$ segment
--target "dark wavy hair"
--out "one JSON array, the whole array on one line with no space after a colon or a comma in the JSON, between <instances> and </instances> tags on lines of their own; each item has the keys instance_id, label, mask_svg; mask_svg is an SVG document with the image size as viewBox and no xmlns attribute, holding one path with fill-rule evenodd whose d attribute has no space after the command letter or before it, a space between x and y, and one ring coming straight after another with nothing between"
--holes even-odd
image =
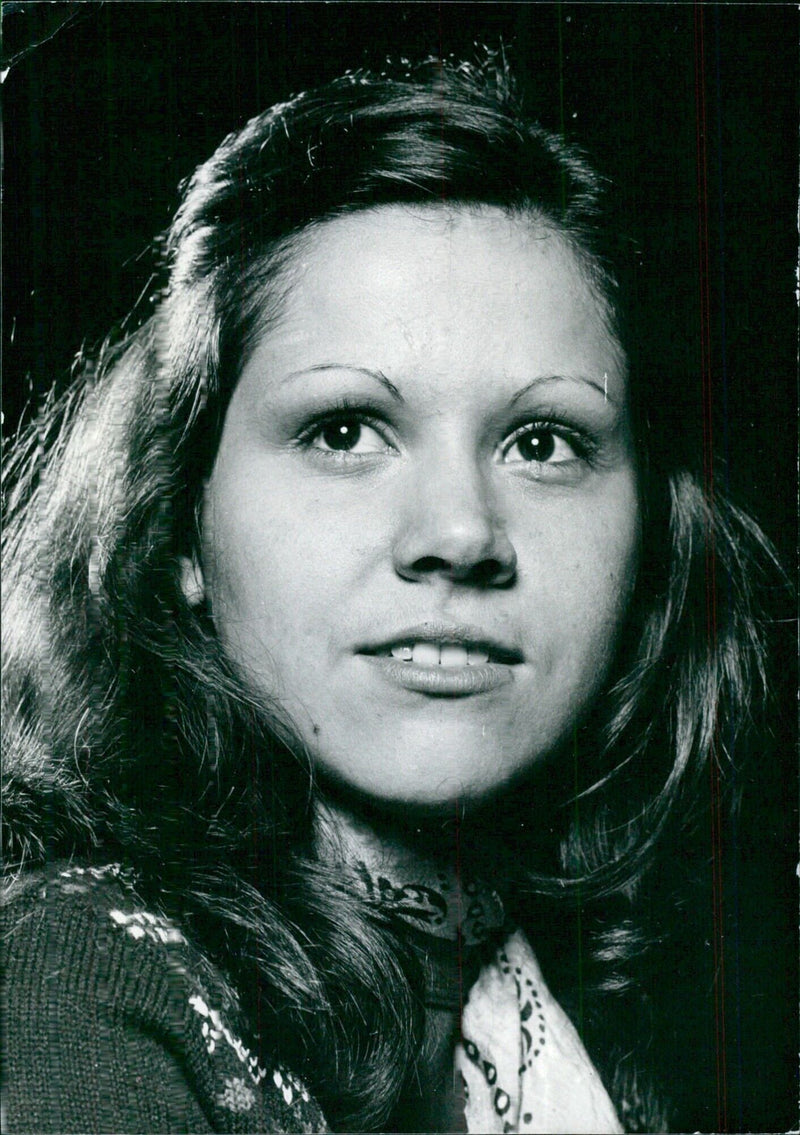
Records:
<instances>
[{"instance_id":1,"label":"dark wavy hair","mask_svg":"<svg viewBox=\"0 0 800 1135\"><path fill-rule=\"evenodd\" d=\"M143 890L184 925L250 1004L269 1052L304 1076L334 1126L363 1131L387 1123L412 1073L420 1046L419 965L396 925L314 861L311 837L313 778L309 762L277 708L255 701L222 653L207 610L190 607L181 590L178 564L196 547L198 494L215 452L228 401L249 348L280 314L283 269L303 231L346 213L399 203L449 208L490 206L529 216L565 235L609 305L628 356L644 504L642 565L615 673L566 754L493 820L496 879L512 913L531 933L559 997L575 1016L629 1130L660 1127L669 1109L645 1090L634 1038L647 1032L646 948L669 931L640 898L668 848L690 831L712 774L719 779L764 696L764 641L754 596L771 555L757 526L716 492L690 421L666 313L649 300L640 251L627 232L613 191L573 145L524 116L502 57L477 66L432 61L396 78L356 72L265 112L231 135L186 183L174 222L160 245L160 277L153 309L78 371L66 393L50 401L13 447L7 470L5 543L4 800L7 861L17 868L59 856L117 856L135 866ZM570 961L577 942L582 951L581 974ZM669 380L672 399L657 396Z\"/></svg>"}]
</instances>

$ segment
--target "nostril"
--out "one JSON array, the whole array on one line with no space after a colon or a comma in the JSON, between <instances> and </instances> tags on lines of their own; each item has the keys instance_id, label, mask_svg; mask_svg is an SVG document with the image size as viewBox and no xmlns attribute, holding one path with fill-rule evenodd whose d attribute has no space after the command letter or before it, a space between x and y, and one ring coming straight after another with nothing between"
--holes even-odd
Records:
<instances>
[{"instance_id":1,"label":"nostril","mask_svg":"<svg viewBox=\"0 0 800 1135\"><path fill-rule=\"evenodd\" d=\"M418 559L413 566L414 570L421 574L425 575L437 572L450 572L452 568L449 562L441 558L434 556L425 556Z\"/></svg>"},{"instance_id":2,"label":"nostril","mask_svg":"<svg viewBox=\"0 0 800 1135\"><path fill-rule=\"evenodd\" d=\"M512 582L515 575L515 569L509 565L501 563L498 559L487 559L475 564L471 570L470 577L476 585L488 587L506 586Z\"/></svg>"},{"instance_id":3,"label":"nostril","mask_svg":"<svg viewBox=\"0 0 800 1135\"><path fill-rule=\"evenodd\" d=\"M515 566L510 563L504 563L494 558L487 558L462 567L455 566L451 568L450 573L452 578L459 582L480 588L493 588L510 586L513 582L516 574Z\"/></svg>"},{"instance_id":4,"label":"nostril","mask_svg":"<svg viewBox=\"0 0 800 1135\"><path fill-rule=\"evenodd\" d=\"M410 575L417 579L422 579L435 575L444 576L458 582L477 587L498 587L509 586L515 578L516 570L514 563L506 563L496 558L488 557L472 562L459 563L435 556L425 556L417 559L411 566Z\"/></svg>"}]
</instances>

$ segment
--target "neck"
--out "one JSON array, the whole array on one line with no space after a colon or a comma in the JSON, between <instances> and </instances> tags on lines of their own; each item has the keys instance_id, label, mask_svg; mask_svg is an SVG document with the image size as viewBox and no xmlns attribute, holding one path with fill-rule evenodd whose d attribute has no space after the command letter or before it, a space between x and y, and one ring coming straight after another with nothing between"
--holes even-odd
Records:
<instances>
[{"instance_id":1,"label":"neck","mask_svg":"<svg viewBox=\"0 0 800 1135\"><path fill-rule=\"evenodd\" d=\"M365 900L390 916L396 928L404 929L421 962L424 979L425 1024L418 1067L392 1118L391 1131L466 1131L460 1081L454 1074L453 1050L460 1033L461 1013L472 982L476 979L488 942L504 924L503 905L495 892L463 877L459 847L459 824L439 824L437 834L427 826L403 825L332 800L318 800L315 821L316 854L328 863L339 865Z\"/></svg>"},{"instance_id":2,"label":"neck","mask_svg":"<svg viewBox=\"0 0 800 1135\"><path fill-rule=\"evenodd\" d=\"M326 799L317 804L315 831L316 851L320 858L343 866L366 899L407 923L413 929L444 940L458 940L465 945L478 944L502 925L504 920L502 904L497 894L475 878L464 877L460 856L458 824L440 824L433 835L428 827L400 824L393 820L372 815L368 818L339 801Z\"/></svg>"}]
</instances>

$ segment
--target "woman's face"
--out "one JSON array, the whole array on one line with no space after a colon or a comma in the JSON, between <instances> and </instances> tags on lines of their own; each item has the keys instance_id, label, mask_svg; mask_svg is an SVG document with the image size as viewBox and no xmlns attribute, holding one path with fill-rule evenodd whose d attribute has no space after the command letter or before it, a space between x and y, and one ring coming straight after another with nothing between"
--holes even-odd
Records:
<instances>
[{"instance_id":1,"label":"woman's face","mask_svg":"<svg viewBox=\"0 0 800 1135\"><path fill-rule=\"evenodd\" d=\"M223 645L253 686L286 710L319 768L349 787L381 800L436 805L485 797L558 748L603 686L635 578L639 530L637 478L627 403L625 357L606 325L605 310L565 240L529 218L511 218L501 211L392 206L335 219L305 237L279 321L256 342L234 391L204 499L202 560L207 594Z\"/></svg>"}]
</instances>

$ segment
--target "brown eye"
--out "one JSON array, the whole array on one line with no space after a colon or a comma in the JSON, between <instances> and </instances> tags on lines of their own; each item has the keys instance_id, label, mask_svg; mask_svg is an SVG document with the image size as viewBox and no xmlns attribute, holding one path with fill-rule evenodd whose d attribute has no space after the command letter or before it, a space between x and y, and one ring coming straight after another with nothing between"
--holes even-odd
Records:
<instances>
[{"instance_id":1,"label":"brown eye","mask_svg":"<svg viewBox=\"0 0 800 1135\"><path fill-rule=\"evenodd\" d=\"M355 448L361 437L362 428L360 422L354 421L341 421L330 423L323 427L319 436L325 447L335 451L349 451Z\"/></svg>"},{"instance_id":2,"label":"brown eye","mask_svg":"<svg viewBox=\"0 0 800 1135\"><path fill-rule=\"evenodd\" d=\"M390 448L375 428L356 417L337 417L321 424L309 438L308 443L311 448L333 453L358 455L383 452Z\"/></svg>"},{"instance_id":3,"label":"brown eye","mask_svg":"<svg viewBox=\"0 0 800 1135\"><path fill-rule=\"evenodd\" d=\"M535 461L547 461L553 456L556 447L554 435L548 430L533 430L518 439L517 446L522 460Z\"/></svg>"},{"instance_id":4,"label":"brown eye","mask_svg":"<svg viewBox=\"0 0 800 1135\"><path fill-rule=\"evenodd\" d=\"M520 430L512 437L511 442L504 454L504 461L510 463L518 462L559 464L574 460L578 455L575 448L563 437L550 428L543 426L527 426Z\"/></svg>"}]
</instances>

